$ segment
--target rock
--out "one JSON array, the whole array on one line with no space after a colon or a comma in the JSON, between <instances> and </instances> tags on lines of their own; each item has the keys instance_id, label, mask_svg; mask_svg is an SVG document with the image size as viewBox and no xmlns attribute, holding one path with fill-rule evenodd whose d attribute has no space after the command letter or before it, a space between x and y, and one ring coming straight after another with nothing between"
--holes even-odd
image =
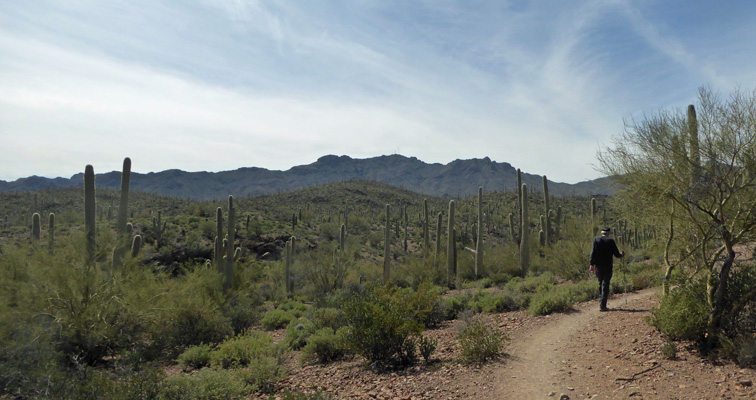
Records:
<instances>
[{"instance_id":1,"label":"rock","mask_svg":"<svg viewBox=\"0 0 756 400\"><path fill-rule=\"evenodd\" d=\"M568 400L571 398L568 395L563 393L563 394L560 395L559 400Z\"/></svg>"},{"instance_id":2,"label":"rock","mask_svg":"<svg viewBox=\"0 0 756 400\"><path fill-rule=\"evenodd\" d=\"M738 382L741 386L746 387L751 387L753 384L754 383L750 380L742 380Z\"/></svg>"}]
</instances>

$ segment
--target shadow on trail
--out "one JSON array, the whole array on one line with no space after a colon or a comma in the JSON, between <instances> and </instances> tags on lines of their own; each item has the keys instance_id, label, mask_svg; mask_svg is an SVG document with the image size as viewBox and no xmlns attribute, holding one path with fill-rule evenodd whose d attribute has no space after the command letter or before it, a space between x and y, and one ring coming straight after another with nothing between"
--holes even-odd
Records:
<instances>
[{"instance_id":1,"label":"shadow on trail","mask_svg":"<svg viewBox=\"0 0 756 400\"><path fill-rule=\"evenodd\" d=\"M611 308L606 311L607 312L619 312L634 313L649 312L652 310L648 309L631 309L615 308Z\"/></svg>"}]
</instances>

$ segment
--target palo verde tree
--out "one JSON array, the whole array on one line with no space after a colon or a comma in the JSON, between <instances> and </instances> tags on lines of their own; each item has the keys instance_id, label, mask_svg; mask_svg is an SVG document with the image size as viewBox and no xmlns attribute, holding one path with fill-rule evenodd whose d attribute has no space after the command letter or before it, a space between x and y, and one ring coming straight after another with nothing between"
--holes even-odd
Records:
<instances>
[{"instance_id":1,"label":"palo verde tree","mask_svg":"<svg viewBox=\"0 0 756 400\"><path fill-rule=\"evenodd\" d=\"M601 169L624 185L623 195L627 198L645 198L657 207L666 209L668 217L668 233L665 257L668 272L665 278L665 292L668 287L669 274L674 267L687 259L696 261L696 269L708 273L707 296L710 311L707 329L707 345L712 348L722 328L723 318L736 315L747 303L742 299L735 304L727 301L727 286L735 260L735 245L756 238L756 92L733 91L726 100L706 88L700 88L699 93L699 107L690 106L687 110L663 111L639 121L630 121L623 132L615 138L613 145L598 152ZM669 250L675 241L680 251L674 262L670 261ZM744 297L752 302L756 297L756 287Z\"/></svg>"}]
</instances>

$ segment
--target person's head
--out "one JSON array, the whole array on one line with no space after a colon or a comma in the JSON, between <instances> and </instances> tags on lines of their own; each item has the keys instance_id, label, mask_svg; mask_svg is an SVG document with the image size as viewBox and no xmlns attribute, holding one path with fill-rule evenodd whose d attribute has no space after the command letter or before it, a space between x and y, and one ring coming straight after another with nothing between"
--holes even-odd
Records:
<instances>
[{"instance_id":1,"label":"person's head","mask_svg":"<svg viewBox=\"0 0 756 400\"><path fill-rule=\"evenodd\" d=\"M601 235L606 236L610 236L612 232L610 227L604 227L601 231Z\"/></svg>"}]
</instances>

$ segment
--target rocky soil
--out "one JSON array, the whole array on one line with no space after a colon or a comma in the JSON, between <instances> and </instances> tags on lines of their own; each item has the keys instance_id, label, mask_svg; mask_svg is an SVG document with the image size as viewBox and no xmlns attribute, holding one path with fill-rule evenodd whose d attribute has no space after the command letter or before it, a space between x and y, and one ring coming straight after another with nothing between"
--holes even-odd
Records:
<instances>
[{"instance_id":1,"label":"rocky soil","mask_svg":"<svg viewBox=\"0 0 756 400\"><path fill-rule=\"evenodd\" d=\"M392 373L376 373L364 367L363 359L355 359L324 366L299 366L296 351L290 358L290 374L281 384L281 388L326 392L337 398L352 399L626 399L756 399L756 370L742 368L728 362L712 362L701 358L692 345L677 343L677 359L666 359L660 350L666 342L661 335L645 322L658 301L657 291L653 289L611 298L609 305L612 311L599 313L597 301L580 304L567 313L533 318L523 312L484 315L488 320L509 335L505 357L480 367L460 364L456 335L458 322L450 322L424 333L439 340L436 354L437 362Z\"/></svg>"}]
</instances>

